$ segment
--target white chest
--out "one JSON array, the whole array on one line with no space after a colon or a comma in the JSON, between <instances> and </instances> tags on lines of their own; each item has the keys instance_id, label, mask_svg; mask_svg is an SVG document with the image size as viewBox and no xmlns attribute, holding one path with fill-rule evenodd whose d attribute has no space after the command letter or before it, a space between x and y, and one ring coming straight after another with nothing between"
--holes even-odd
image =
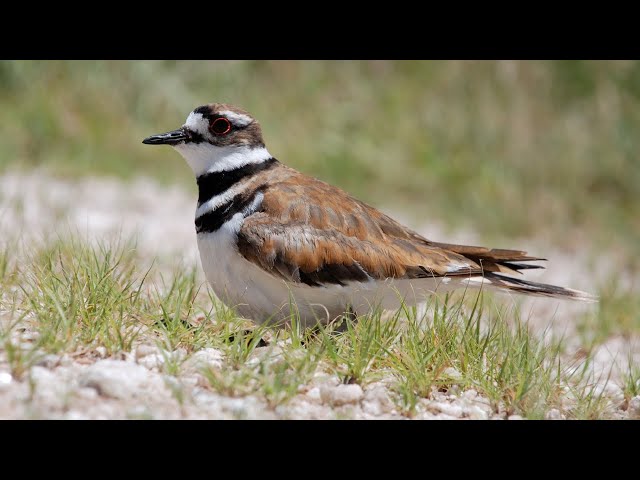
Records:
<instances>
[{"instance_id":1,"label":"white chest","mask_svg":"<svg viewBox=\"0 0 640 480\"><path fill-rule=\"evenodd\" d=\"M239 214L215 232L201 233L197 235L199 250L203 269L206 277L217 297L229 306L233 307L242 315L260 323L266 321L273 315L284 309L284 305L289 297L287 283L270 275L244 258L238 251L236 245L236 232L243 219Z\"/></svg>"},{"instance_id":2,"label":"white chest","mask_svg":"<svg viewBox=\"0 0 640 480\"><path fill-rule=\"evenodd\" d=\"M290 318L292 312L297 312L304 324L314 325L318 320L325 322L334 318L343 312L348 302L349 289L337 286L317 287L290 284L271 275L247 260L238 251L236 245L236 234L243 220L242 215L237 215L215 232L199 233L197 237L202 266L206 277L217 297L229 306L233 307L242 315L259 323L273 319L281 320Z\"/></svg>"}]
</instances>

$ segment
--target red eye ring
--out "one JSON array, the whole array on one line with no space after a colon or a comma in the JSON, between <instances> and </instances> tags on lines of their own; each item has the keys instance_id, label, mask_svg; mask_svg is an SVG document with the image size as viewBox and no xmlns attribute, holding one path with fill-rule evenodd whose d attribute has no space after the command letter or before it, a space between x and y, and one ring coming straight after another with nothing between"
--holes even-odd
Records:
<instances>
[{"instance_id":1,"label":"red eye ring","mask_svg":"<svg viewBox=\"0 0 640 480\"><path fill-rule=\"evenodd\" d=\"M228 119L223 117L219 117L212 122L209 129L213 134L218 135L225 135L230 132L231 128L231 124Z\"/></svg>"}]
</instances>

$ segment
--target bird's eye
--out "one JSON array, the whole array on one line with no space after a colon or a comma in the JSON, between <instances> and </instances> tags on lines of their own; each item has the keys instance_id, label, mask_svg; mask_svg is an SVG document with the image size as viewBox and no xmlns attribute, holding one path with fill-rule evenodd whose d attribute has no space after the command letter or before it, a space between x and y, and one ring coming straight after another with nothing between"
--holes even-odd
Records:
<instances>
[{"instance_id":1,"label":"bird's eye","mask_svg":"<svg viewBox=\"0 0 640 480\"><path fill-rule=\"evenodd\" d=\"M210 126L209 128L211 132L217 135L224 135L228 133L231 129L231 123L225 118L220 117L215 120Z\"/></svg>"}]
</instances>

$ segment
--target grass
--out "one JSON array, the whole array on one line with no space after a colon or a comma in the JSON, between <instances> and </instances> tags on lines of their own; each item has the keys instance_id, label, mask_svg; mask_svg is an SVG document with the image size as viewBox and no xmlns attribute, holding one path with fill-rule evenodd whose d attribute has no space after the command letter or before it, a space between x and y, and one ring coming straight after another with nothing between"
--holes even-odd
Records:
<instances>
[{"instance_id":1,"label":"grass","mask_svg":"<svg viewBox=\"0 0 640 480\"><path fill-rule=\"evenodd\" d=\"M325 350L329 364L342 383L347 384L357 383L363 385L380 377L384 370L383 366L387 351L398 336L398 322L401 311L398 312L389 319L383 319L382 312L374 310L370 315L356 320L345 318L346 330L341 333L335 333L331 330L320 329L323 350Z\"/></svg>"},{"instance_id":2,"label":"grass","mask_svg":"<svg viewBox=\"0 0 640 480\"><path fill-rule=\"evenodd\" d=\"M630 269L639 268L640 222L636 206L640 190L640 62L628 61L436 61L296 61L191 62L187 61L1 61L0 66L0 139L0 169L43 168L63 176L106 174L126 178L149 174L166 183L177 181L194 189L191 173L176 153L167 148L153 148L140 144L142 137L179 126L194 107L212 101L225 101L244 106L261 121L269 151L289 165L339 185L360 198L392 210L401 210L415 222L440 219L453 228L463 224L491 242L503 242L506 237L551 237L554 244L570 249L579 241L607 251L629 252Z\"/></svg>"},{"instance_id":3,"label":"grass","mask_svg":"<svg viewBox=\"0 0 640 480\"><path fill-rule=\"evenodd\" d=\"M563 339L541 337L530 333L516 310L508 310L483 293L433 297L423 313L405 306L397 312L376 312L357 319L345 318L341 330L330 326L304 331L295 326L274 330L246 322L212 297L209 290L199 284L193 268L177 267L169 275L139 258L132 241L90 246L76 238L59 240L30 252L7 251L11 258L27 255L12 274L4 276L0 286L2 292L0 342L0 354L14 377L28 380L30 371L47 353L94 357L98 346L115 358L143 343L159 346L164 358L162 369L168 385L182 406L188 399L180 379L187 359L202 348L215 348L223 353L223 366L203 366L200 371L208 389L226 396L259 396L272 408L287 404L302 391L311 387L318 373L346 384L356 383L364 387L381 381L387 387L399 413L409 417L417 416L436 392L475 390L487 400L496 414L541 418L550 408L556 408L569 418L608 418L613 407L590 372L590 354L578 364L565 355ZM629 372L620 385L627 401L638 393L640 373L630 362Z\"/></svg>"},{"instance_id":4,"label":"grass","mask_svg":"<svg viewBox=\"0 0 640 480\"><path fill-rule=\"evenodd\" d=\"M622 389L624 394L625 401L628 402L632 398L640 395L640 366L634 363L630 357L627 366L627 372L624 378Z\"/></svg>"},{"instance_id":5,"label":"grass","mask_svg":"<svg viewBox=\"0 0 640 480\"><path fill-rule=\"evenodd\" d=\"M593 343L599 343L615 335L620 335L628 339L640 332L640 298L635 290L634 285L622 285L616 276L603 283L601 298L596 311L591 315L584 316L579 325L579 332L586 344Z\"/></svg>"}]
</instances>

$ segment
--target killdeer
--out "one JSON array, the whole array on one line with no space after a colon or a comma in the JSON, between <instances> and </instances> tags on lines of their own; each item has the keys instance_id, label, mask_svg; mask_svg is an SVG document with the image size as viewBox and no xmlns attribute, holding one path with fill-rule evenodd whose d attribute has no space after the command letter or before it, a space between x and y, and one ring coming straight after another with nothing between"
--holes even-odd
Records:
<instances>
[{"instance_id":1,"label":"killdeer","mask_svg":"<svg viewBox=\"0 0 640 480\"><path fill-rule=\"evenodd\" d=\"M594 301L595 297L581 291L509 277L523 270L542 267L528 262L546 259L530 256L523 251L450 244L431 241L336 187L297 171L279 162L266 148L259 123L247 112L229 104L213 103L195 108L179 129L145 138L143 144L170 145L184 157L196 176L199 194L195 217L198 247L204 272L218 298L237 309L238 313L259 323L267 321L289 321L292 305L304 326L330 322L348 312L361 314L372 308L396 309L402 301L412 304L424 301L426 295L454 289L480 286L523 294Z\"/></svg>"}]
</instances>

